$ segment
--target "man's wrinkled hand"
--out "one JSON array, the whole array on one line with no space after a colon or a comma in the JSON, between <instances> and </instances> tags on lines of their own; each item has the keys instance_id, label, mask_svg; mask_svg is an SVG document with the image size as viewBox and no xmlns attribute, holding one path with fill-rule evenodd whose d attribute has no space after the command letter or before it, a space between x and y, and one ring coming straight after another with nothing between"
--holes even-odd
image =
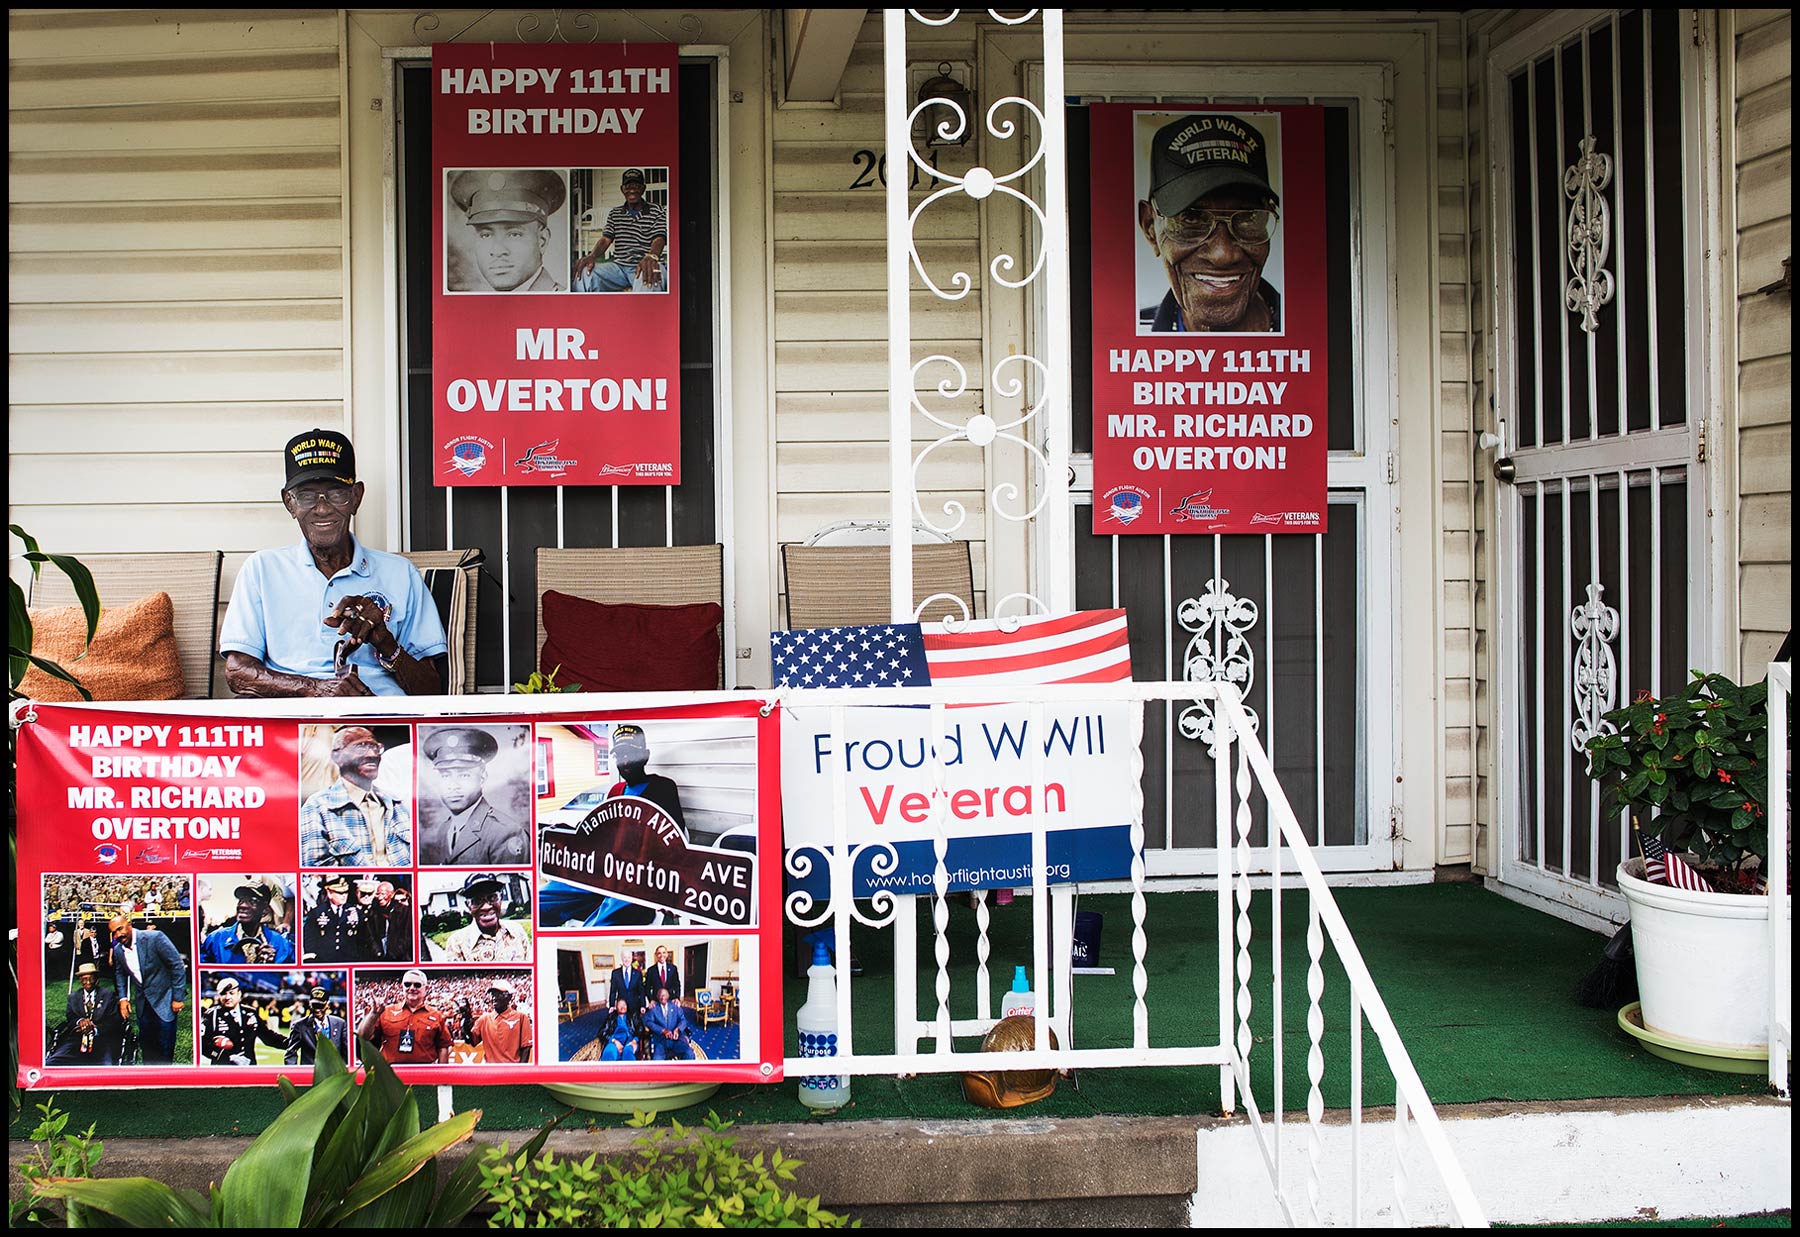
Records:
<instances>
[{"instance_id":1,"label":"man's wrinkled hand","mask_svg":"<svg viewBox=\"0 0 1800 1237\"><path fill-rule=\"evenodd\" d=\"M342 677L313 680L315 686L310 694L316 697L349 697L372 696L374 692L361 680L357 666L351 666Z\"/></svg>"},{"instance_id":2,"label":"man's wrinkled hand","mask_svg":"<svg viewBox=\"0 0 1800 1237\"><path fill-rule=\"evenodd\" d=\"M349 596L340 600L329 615L323 620L323 624L337 629L350 639L352 648L367 644L383 648L392 636L387 628L385 608L366 596Z\"/></svg>"}]
</instances>

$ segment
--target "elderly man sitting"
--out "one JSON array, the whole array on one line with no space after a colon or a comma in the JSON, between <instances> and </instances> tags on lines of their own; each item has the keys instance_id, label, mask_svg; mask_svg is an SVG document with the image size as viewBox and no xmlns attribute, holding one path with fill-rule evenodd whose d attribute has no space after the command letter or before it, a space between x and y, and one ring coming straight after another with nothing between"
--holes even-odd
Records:
<instances>
[{"instance_id":1,"label":"elderly man sitting","mask_svg":"<svg viewBox=\"0 0 1800 1237\"><path fill-rule=\"evenodd\" d=\"M364 484L356 480L354 449L347 437L319 428L291 438L284 450L286 481L280 499L304 537L298 545L256 552L240 569L219 637L229 686L240 696L263 697L415 695L440 693L444 677L437 662L448 646L440 617L417 569L405 558L364 547L351 533L351 522L364 499Z\"/></svg>"}]
</instances>

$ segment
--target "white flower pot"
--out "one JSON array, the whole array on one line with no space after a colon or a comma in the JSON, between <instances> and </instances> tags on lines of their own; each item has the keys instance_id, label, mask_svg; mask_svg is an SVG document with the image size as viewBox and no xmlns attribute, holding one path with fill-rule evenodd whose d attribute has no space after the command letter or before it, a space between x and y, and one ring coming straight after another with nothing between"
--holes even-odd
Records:
<instances>
[{"instance_id":1,"label":"white flower pot","mask_svg":"<svg viewBox=\"0 0 1800 1237\"><path fill-rule=\"evenodd\" d=\"M1632 858L1619 867L1616 878L1629 906L1643 1023L1650 1030L1698 1045L1767 1052L1769 983L1768 898L1760 896L1688 891L1644 881L1642 858Z\"/></svg>"}]
</instances>

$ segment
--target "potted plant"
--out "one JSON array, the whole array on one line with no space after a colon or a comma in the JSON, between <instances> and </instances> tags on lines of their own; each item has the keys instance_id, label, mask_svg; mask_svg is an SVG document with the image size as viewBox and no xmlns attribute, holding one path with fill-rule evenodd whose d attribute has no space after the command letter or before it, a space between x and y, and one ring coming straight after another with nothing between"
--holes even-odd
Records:
<instances>
[{"instance_id":1,"label":"potted plant","mask_svg":"<svg viewBox=\"0 0 1800 1237\"><path fill-rule=\"evenodd\" d=\"M1762 875L1768 849L1766 760L1768 740L1766 681L1741 686L1724 675L1696 672L1683 690L1657 698L1644 691L1632 704L1604 716L1613 729L1588 741L1590 775L1604 780L1603 816L1629 809L1642 852L1620 864L1616 878L1629 906L1643 1027L1701 1058L1744 1059L1767 1054L1768 907Z\"/></svg>"}]
</instances>

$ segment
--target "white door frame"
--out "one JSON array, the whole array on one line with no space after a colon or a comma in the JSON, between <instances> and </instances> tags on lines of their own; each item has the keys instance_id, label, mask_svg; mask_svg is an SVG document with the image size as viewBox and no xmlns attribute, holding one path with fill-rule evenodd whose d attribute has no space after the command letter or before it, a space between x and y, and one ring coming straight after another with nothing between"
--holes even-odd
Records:
<instances>
[{"instance_id":1,"label":"white door frame","mask_svg":"<svg viewBox=\"0 0 1800 1237\"><path fill-rule=\"evenodd\" d=\"M1517 467L1516 483L1489 485L1494 544L1495 620L1493 687L1497 703L1496 745L1498 832L1489 884L1506 895L1593 928L1622 921L1626 912L1618 892L1553 872L1540 861L1530 865L1519 858L1524 764L1522 632L1521 487L1542 476L1602 464L1606 470L1678 465L1687 469L1689 661L1695 665L1722 666L1726 634L1718 598L1729 581L1731 497L1721 492L1727 471L1716 466L1717 455L1732 448L1718 431L1722 376L1718 372L1722 275L1717 141L1719 119L1716 62L1705 50L1716 21L1708 12L1685 10L1681 19L1694 36L1682 42L1682 78L1692 95L1683 111L1685 285L1689 290L1684 312L1688 424L1631 435L1629 444L1569 444L1515 451L1515 290L1512 286L1514 247L1510 221L1512 128L1507 76L1556 44L1615 10L1559 10L1490 50L1484 68L1484 140L1488 153L1486 221L1492 242L1488 280L1493 290L1492 359L1496 419L1509 423L1496 454L1512 456ZM1710 426L1710 459L1698 458L1701 436Z\"/></svg>"}]
</instances>

